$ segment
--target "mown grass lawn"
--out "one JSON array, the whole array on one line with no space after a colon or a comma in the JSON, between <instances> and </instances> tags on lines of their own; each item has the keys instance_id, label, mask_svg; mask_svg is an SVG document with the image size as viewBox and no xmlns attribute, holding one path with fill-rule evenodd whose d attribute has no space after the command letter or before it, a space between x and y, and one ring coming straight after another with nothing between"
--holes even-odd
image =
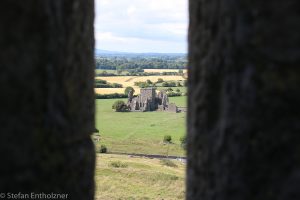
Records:
<instances>
[{"instance_id":1,"label":"mown grass lawn","mask_svg":"<svg viewBox=\"0 0 300 200\"><path fill-rule=\"evenodd\" d=\"M117 99L102 99L100 100L96 100L96 127L100 132L101 138L99 142L95 142L97 149L102 144L106 145L109 151L113 152L134 153L168 155L174 155L183 156L186 152L181 148L179 138L185 135L185 129L186 113L155 112L131 112L123 113L115 112L111 109L112 105ZM186 106L186 97L172 97L169 101L175 103L179 106ZM162 142L164 135L171 135L173 143L168 145L166 145ZM128 99L121 99L126 102Z\"/></svg>"},{"instance_id":2,"label":"mown grass lawn","mask_svg":"<svg viewBox=\"0 0 300 200\"><path fill-rule=\"evenodd\" d=\"M162 200L160 199L169 200L180 200L184 199L185 193L185 165L178 161L171 161L176 165L172 167L164 165L159 159L139 158L135 158L127 156L112 155L106 154L97 154L96 177L95 175L96 183L96 200ZM112 163L117 163L123 163L123 167L117 168L112 165Z\"/></svg>"}]
</instances>

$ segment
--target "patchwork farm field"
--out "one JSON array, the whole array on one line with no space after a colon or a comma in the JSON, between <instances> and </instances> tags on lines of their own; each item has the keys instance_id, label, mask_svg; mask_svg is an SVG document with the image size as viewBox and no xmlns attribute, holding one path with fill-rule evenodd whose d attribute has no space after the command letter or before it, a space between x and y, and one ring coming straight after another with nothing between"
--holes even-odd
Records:
<instances>
[{"instance_id":1,"label":"patchwork farm field","mask_svg":"<svg viewBox=\"0 0 300 200\"><path fill-rule=\"evenodd\" d=\"M186 113L153 112L127 112L123 113L112 111L112 104L118 99L98 99L96 102L96 127L100 132L101 138L99 142L95 142L97 149L102 144L106 145L109 152L136 153L148 154L171 155L182 156L185 154L180 144L180 138L185 135L185 129ZM179 106L186 106L186 97L182 96L180 97L170 97L170 102L174 102ZM164 135L172 135L172 144L165 145L163 142ZM128 99L121 99L126 102Z\"/></svg>"},{"instance_id":2,"label":"patchwork farm field","mask_svg":"<svg viewBox=\"0 0 300 200\"><path fill-rule=\"evenodd\" d=\"M96 174L95 178L96 182L96 193L95 200L115 200L119 199L138 200L162 200L160 199L169 200L182 200L185 196L185 165L178 161L171 161L171 163L166 163L158 159L141 158L106 154L98 154L96 162Z\"/></svg>"},{"instance_id":3,"label":"patchwork farm field","mask_svg":"<svg viewBox=\"0 0 300 200\"><path fill-rule=\"evenodd\" d=\"M134 83L137 82L144 82L148 80L155 82L160 78L161 78L165 81L183 81L186 79L181 76L110 76L108 77L97 77L94 79L100 79L105 80L110 83L117 83L122 84L124 88L96 88L95 91L96 93L101 94L121 93L124 93L125 88L128 86L130 86L134 88L136 92L135 93L135 94L139 94L140 91L138 86L134 86Z\"/></svg>"}]
</instances>

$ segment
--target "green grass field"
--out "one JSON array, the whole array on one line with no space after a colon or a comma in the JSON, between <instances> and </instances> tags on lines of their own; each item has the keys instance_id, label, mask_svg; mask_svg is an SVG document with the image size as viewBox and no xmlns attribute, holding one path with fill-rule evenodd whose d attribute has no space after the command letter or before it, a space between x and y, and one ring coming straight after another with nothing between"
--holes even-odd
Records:
<instances>
[{"instance_id":1,"label":"green grass field","mask_svg":"<svg viewBox=\"0 0 300 200\"><path fill-rule=\"evenodd\" d=\"M174 167L167 166L161 161L159 159L137 158L126 156L121 156L105 154L97 154L96 177L95 175L96 183L96 200L163 200L182 200L185 196L185 165L177 161L173 161ZM123 167L114 167L113 163L121 163Z\"/></svg>"},{"instance_id":2,"label":"green grass field","mask_svg":"<svg viewBox=\"0 0 300 200\"><path fill-rule=\"evenodd\" d=\"M100 132L101 138L99 142L95 142L98 149L101 144L106 144L109 151L113 152L132 153L154 154L167 155L177 155L181 156L185 154L180 145L179 138L185 135L185 129L186 113L153 112L129 112L123 113L115 112L111 109L112 105L117 99L105 99L101 100L96 100L96 127ZM186 97L171 97L169 102L173 102L180 106L186 106ZM168 145L166 145L162 142L164 135L171 135L173 143ZM126 102L128 99L121 99Z\"/></svg>"}]
</instances>

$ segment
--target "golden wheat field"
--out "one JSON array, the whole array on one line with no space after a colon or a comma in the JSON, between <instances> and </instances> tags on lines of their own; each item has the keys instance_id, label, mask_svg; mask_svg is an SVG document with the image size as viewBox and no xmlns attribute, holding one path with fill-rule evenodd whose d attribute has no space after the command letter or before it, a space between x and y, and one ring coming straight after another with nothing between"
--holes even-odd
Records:
<instances>
[{"instance_id":1,"label":"golden wheat field","mask_svg":"<svg viewBox=\"0 0 300 200\"><path fill-rule=\"evenodd\" d=\"M105 80L110 83L118 83L123 85L123 88L95 88L95 92L99 94L105 94L120 93L124 93L125 88L128 86L130 86L134 88L137 94L140 92L139 87L135 86L134 87L134 82L143 82L149 80L153 82L155 82L159 79L157 78L161 78L165 81L177 81L184 80L186 79L181 76L113 76L109 77L96 77L96 79L100 79Z\"/></svg>"},{"instance_id":2,"label":"golden wheat field","mask_svg":"<svg viewBox=\"0 0 300 200\"><path fill-rule=\"evenodd\" d=\"M125 90L126 86L125 88L95 88L95 93L100 94L111 94L116 93L123 94ZM140 92L140 91L139 87L135 86L134 85L135 94L139 94Z\"/></svg>"}]
</instances>

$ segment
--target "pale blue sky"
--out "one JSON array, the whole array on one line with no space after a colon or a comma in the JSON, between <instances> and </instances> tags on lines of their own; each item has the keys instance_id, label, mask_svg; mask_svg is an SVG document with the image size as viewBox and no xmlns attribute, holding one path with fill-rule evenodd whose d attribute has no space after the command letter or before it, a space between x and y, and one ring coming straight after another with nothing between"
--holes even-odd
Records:
<instances>
[{"instance_id":1,"label":"pale blue sky","mask_svg":"<svg viewBox=\"0 0 300 200\"><path fill-rule=\"evenodd\" d=\"M97 49L102 49L114 51L135 52L149 52L172 53L187 53L187 33L188 15L187 0L95 0L96 4L95 36Z\"/></svg>"}]
</instances>

